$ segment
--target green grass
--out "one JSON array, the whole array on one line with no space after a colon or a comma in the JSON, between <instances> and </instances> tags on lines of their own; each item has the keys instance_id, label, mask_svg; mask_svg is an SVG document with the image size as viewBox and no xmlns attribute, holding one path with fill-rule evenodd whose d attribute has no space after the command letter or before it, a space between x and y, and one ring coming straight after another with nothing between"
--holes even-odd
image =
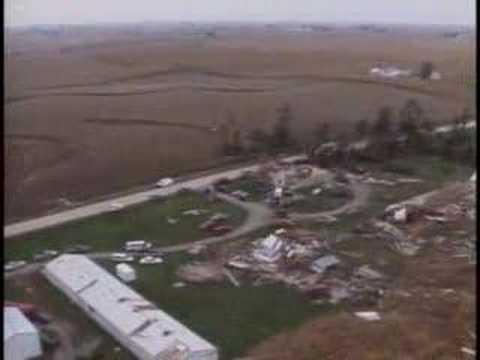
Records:
<instances>
[{"instance_id":1,"label":"green grass","mask_svg":"<svg viewBox=\"0 0 480 360\"><path fill-rule=\"evenodd\" d=\"M154 201L126 209L120 212L105 214L37 232L32 234L6 240L4 246L6 260L19 259L29 259L33 254L38 253L45 249L56 249L61 250L78 243L91 245L94 251L108 251L119 250L126 240L145 240L152 241L155 246L171 245L198 240L210 235L197 227L215 212L223 212L230 215L229 224L236 226L242 223L246 216L244 210L222 201L217 200L211 203L198 194L190 192L183 192L169 198L164 202ZM210 210L207 214L199 216L186 216L181 213L191 208L200 208ZM173 225L167 222L167 217L172 217L178 219L178 223Z\"/></svg>"},{"instance_id":2,"label":"green grass","mask_svg":"<svg viewBox=\"0 0 480 360\"><path fill-rule=\"evenodd\" d=\"M342 206L351 200L352 196L348 194L340 195L336 189L329 189L323 190L319 195L313 195L311 191L319 186L312 186L301 189L297 192L305 197L291 205L288 209L293 212L306 213L319 212L332 210Z\"/></svg>"},{"instance_id":3,"label":"green grass","mask_svg":"<svg viewBox=\"0 0 480 360\"><path fill-rule=\"evenodd\" d=\"M447 181L466 180L471 175L472 169L462 164L447 160L438 156L406 156L402 157L396 158L381 164L371 165L373 169L393 178L397 177L417 177L436 185L443 183Z\"/></svg>"},{"instance_id":4,"label":"green grass","mask_svg":"<svg viewBox=\"0 0 480 360\"><path fill-rule=\"evenodd\" d=\"M252 176L245 176L234 180L230 183L224 186L227 192L232 192L238 190L244 191L250 194L247 199L249 201L262 201L265 197L265 193L259 189L259 184L261 188L266 185L266 184Z\"/></svg>"}]
</instances>

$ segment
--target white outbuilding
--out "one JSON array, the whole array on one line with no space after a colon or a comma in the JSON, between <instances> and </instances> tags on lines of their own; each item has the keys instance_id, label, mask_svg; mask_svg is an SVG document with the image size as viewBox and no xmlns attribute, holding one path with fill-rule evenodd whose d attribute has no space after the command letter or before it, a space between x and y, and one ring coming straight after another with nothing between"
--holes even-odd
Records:
<instances>
[{"instance_id":1,"label":"white outbuilding","mask_svg":"<svg viewBox=\"0 0 480 360\"><path fill-rule=\"evenodd\" d=\"M123 281L126 282L132 282L132 281L136 280L136 273L134 269L129 265L125 263L119 263L121 264L117 264L115 268L117 276Z\"/></svg>"},{"instance_id":2,"label":"white outbuilding","mask_svg":"<svg viewBox=\"0 0 480 360\"><path fill-rule=\"evenodd\" d=\"M42 272L52 284L58 288L99 325L140 360L180 359L191 360L218 360L218 352L215 347L157 307L86 256L82 255L64 254L46 264Z\"/></svg>"},{"instance_id":3,"label":"white outbuilding","mask_svg":"<svg viewBox=\"0 0 480 360\"><path fill-rule=\"evenodd\" d=\"M9 360L22 360L38 358L42 355L41 345L38 331L35 327L17 307L4 307L4 359Z\"/></svg>"}]
</instances>

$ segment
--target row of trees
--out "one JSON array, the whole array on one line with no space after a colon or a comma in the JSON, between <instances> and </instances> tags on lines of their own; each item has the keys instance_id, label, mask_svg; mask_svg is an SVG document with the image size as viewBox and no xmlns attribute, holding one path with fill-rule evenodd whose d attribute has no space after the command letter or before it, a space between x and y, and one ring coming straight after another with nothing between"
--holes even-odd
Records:
<instances>
[{"instance_id":1,"label":"row of trees","mask_svg":"<svg viewBox=\"0 0 480 360\"><path fill-rule=\"evenodd\" d=\"M269 133L262 128L256 128L251 131L244 138L238 129L231 130L231 136L227 136L223 148L223 153L227 155L239 155L247 152L252 153L271 153L280 152L290 148L296 144L291 134L291 127L292 113L290 105L286 104L277 109L277 118L271 133Z\"/></svg>"},{"instance_id":2,"label":"row of trees","mask_svg":"<svg viewBox=\"0 0 480 360\"><path fill-rule=\"evenodd\" d=\"M361 140L367 140L370 144L368 153L370 157L380 160L388 159L397 154L407 152L438 154L454 158L461 161L475 161L476 155L476 136L464 126L472 119L472 115L467 109L451 120L454 130L441 136L432 137L433 123L418 102L414 99L410 99L397 111L391 107L386 106L379 109L374 119L363 118L356 122L350 131L339 131L338 127L334 129L330 123L324 122L318 124L312 133L311 139L302 143L304 149L312 154L323 144L333 141L337 143L340 149L347 149L350 143ZM261 128L255 128L243 137L239 130L232 131L223 148L224 153L230 155L238 155L246 153L277 153L297 146L291 134L291 125L293 118L292 109L286 104L277 109L277 117L271 133Z\"/></svg>"},{"instance_id":3,"label":"row of trees","mask_svg":"<svg viewBox=\"0 0 480 360\"><path fill-rule=\"evenodd\" d=\"M474 162L476 158L476 134L465 126L473 117L469 110L465 109L457 116L452 119L450 123L453 127L452 131L439 135L432 135L433 123L426 115L423 109L415 99L409 99L397 113L392 107L381 107L372 121L366 118L360 119L353 128L353 133L349 134L334 132L327 123L319 124L314 134L314 141L313 152L320 144L331 141L338 142L340 148L346 148L345 143L346 138L350 141L368 140L370 144L368 153L369 157L379 160L384 160L390 158L398 153L412 152L442 155L460 161Z\"/></svg>"}]
</instances>

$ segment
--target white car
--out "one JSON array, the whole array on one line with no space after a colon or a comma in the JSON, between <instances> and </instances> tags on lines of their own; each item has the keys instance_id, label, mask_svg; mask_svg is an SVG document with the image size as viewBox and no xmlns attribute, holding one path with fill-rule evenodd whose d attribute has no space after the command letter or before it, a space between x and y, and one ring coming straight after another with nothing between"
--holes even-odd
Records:
<instances>
[{"instance_id":1,"label":"white car","mask_svg":"<svg viewBox=\"0 0 480 360\"><path fill-rule=\"evenodd\" d=\"M146 256L139 260L139 263L142 264L158 264L163 263L163 259L159 257L150 256Z\"/></svg>"},{"instance_id":2,"label":"white car","mask_svg":"<svg viewBox=\"0 0 480 360\"><path fill-rule=\"evenodd\" d=\"M26 265L27 264L26 261L11 261L4 265L4 271L12 271L20 268Z\"/></svg>"},{"instance_id":3,"label":"white car","mask_svg":"<svg viewBox=\"0 0 480 360\"><path fill-rule=\"evenodd\" d=\"M174 182L175 181L171 178L163 178L156 183L156 187L166 187L172 185Z\"/></svg>"},{"instance_id":4,"label":"white car","mask_svg":"<svg viewBox=\"0 0 480 360\"><path fill-rule=\"evenodd\" d=\"M116 202L111 202L109 206L110 206L110 210L113 211L118 211L124 208L124 205L120 203Z\"/></svg>"},{"instance_id":5,"label":"white car","mask_svg":"<svg viewBox=\"0 0 480 360\"><path fill-rule=\"evenodd\" d=\"M121 262L132 262L134 261L134 257L124 253L113 253L111 257L111 260Z\"/></svg>"}]
</instances>

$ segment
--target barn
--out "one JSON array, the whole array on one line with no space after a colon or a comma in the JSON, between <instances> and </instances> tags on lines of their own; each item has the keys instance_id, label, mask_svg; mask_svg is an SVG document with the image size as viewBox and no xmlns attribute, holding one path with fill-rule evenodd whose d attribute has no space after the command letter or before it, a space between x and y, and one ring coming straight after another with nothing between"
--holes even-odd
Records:
<instances>
[{"instance_id":1,"label":"barn","mask_svg":"<svg viewBox=\"0 0 480 360\"><path fill-rule=\"evenodd\" d=\"M18 308L8 306L4 308L4 360L21 360L39 358L42 354L41 344L38 331L35 327Z\"/></svg>"},{"instance_id":2,"label":"barn","mask_svg":"<svg viewBox=\"0 0 480 360\"><path fill-rule=\"evenodd\" d=\"M179 359L192 360L218 360L218 353L215 347L151 303L84 255L77 255L65 254L49 262L43 269L43 273L49 281L65 294L89 316L126 348L130 350L138 359L145 360Z\"/></svg>"}]
</instances>

